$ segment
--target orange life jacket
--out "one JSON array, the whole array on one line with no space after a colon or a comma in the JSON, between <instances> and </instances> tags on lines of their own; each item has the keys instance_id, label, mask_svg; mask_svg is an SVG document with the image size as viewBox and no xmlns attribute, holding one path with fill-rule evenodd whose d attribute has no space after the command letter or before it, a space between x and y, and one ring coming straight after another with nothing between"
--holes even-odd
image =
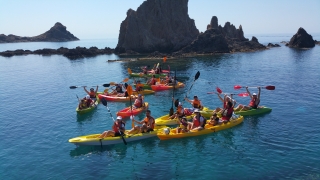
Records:
<instances>
[{"instance_id":1,"label":"orange life jacket","mask_svg":"<svg viewBox=\"0 0 320 180\"><path fill-rule=\"evenodd\" d=\"M155 122L153 117L148 118L149 117L145 117L144 122L147 126L148 124L153 130L154 128ZM149 121L151 118L152 118L153 120L153 122L150 126Z\"/></svg>"},{"instance_id":2,"label":"orange life jacket","mask_svg":"<svg viewBox=\"0 0 320 180\"><path fill-rule=\"evenodd\" d=\"M193 100L193 107L196 108L200 108L201 106L201 102L198 100Z\"/></svg>"}]
</instances>

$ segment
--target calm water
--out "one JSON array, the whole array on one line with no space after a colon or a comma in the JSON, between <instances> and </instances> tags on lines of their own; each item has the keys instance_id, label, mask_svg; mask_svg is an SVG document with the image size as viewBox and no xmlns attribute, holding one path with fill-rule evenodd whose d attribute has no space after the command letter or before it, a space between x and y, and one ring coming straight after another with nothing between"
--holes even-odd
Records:
<instances>
[{"instance_id":1,"label":"calm water","mask_svg":"<svg viewBox=\"0 0 320 180\"><path fill-rule=\"evenodd\" d=\"M105 107L101 105L91 113L79 117L75 111L78 101L76 96L85 96L83 89L68 89L72 85L83 85L92 86L122 80L128 76L127 67L137 72L138 66L147 65L153 66L158 60L147 61L106 63L107 59L118 59L116 55L106 55L71 61L62 56L40 56L36 55L16 56L9 58L0 57L0 81L1 93L0 134L1 138L0 149L0 179L135 179L320 179L320 124L319 120L320 96L320 46L306 50L291 49L284 46L280 41L288 41L292 36L256 36L264 44L270 42L279 44L283 47L251 53L240 53L206 57L171 60L167 60L164 66L170 65L171 69L176 69L181 81L185 82L187 88L178 90L176 96L182 99L191 85L196 72L200 71L201 75L192 88L189 96L198 95L204 105L213 108L222 105L216 95L208 94L218 86L225 92L245 92L232 90L234 85L262 86L275 85L277 89L273 91L262 89L261 104L274 108L271 113L260 116L246 117L242 124L231 129L204 136L175 140L161 141L156 138L130 143L126 146L122 144L104 147L77 147L67 141L71 138L82 135L98 133L111 128L112 121ZM79 46L116 47L114 41L88 40L66 43L26 43L0 44L0 51L20 49L58 48L62 46L72 48ZM164 91L146 97L154 118L168 113L171 106L172 91ZM109 106L114 116L117 111L129 105L128 103L110 102ZM249 103L249 98L235 97L238 103ZM185 102L183 106L191 106ZM256 88L250 91L257 92ZM319 36L313 38L320 40Z\"/></svg>"}]
</instances>

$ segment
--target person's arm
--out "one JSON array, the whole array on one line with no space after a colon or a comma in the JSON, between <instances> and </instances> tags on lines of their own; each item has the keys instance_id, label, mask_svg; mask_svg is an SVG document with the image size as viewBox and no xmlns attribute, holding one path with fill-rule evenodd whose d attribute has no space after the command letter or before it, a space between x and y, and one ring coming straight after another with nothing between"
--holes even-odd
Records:
<instances>
[{"instance_id":1,"label":"person's arm","mask_svg":"<svg viewBox=\"0 0 320 180\"><path fill-rule=\"evenodd\" d=\"M223 102L224 102L224 98L223 100L222 97L219 95L221 94L217 94L219 99Z\"/></svg>"},{"instance_id":2,"label":"person's arm","mask_svg":"<svg viewBox=\"0 0 320 180\"><path fill-rule=\"evenodd\" d=\"M260 102L260 101L261 87L258 87L258 92L256 105L258 106Z\"/></svg>"},{"instance_id":3,"label":"person's arm","mask_svg":"<svg viewBox=\"0 0 320 180\"><path fill-rule=\"evenodd\" d=\"M98 86L97 84L95 94L97 94L98 90Z\"/></svg>"},{"instance_id":4,"label":"person's arm","mask_svg":"<svg viewBox=\"0 0 320 180\"><path fill-rule=\"evenodd\" d=\"M246 86L246 90L249 95L251 99L253 98L249 90L248 91L248 86Z\"/></svg>"},{"instance_id":5,"label":"person's arm","mask_svg":"<svg viewBox=\"0 0 320 180\"><path fill-rule=\"evenodd\" d=\"M144 122L144 120L140 121L136 121L134 118L133 121L139 124L143 124Z\"/></svg>"},{"instance_id":6,"label":"person's arm","mask_svg":"<svg viewBox=\"0 0 320 180\"><path fill-rule=\"evenodd\" d=\"M89 94L89 93L86 88L86 86L84 86L84 89L87 94Z\"/></svg>"},{"instance_id":7,"label":"person's arm","mask_svg":"<svg viewBox=\"0 0 320 180\"><path fill-rule=\"evenodd\" d=\"M185 98L185 99L185 100L189 102L190 103L194 102L190 100L186 97Z\"/></svg>"},{"instance_id":8,"label":"person's arm","mask_svg":"<svg viewBox=\"0 0 320 180\"><path fill-rule=\"evenodd\" d=\"M201 115L200 117L200 126L203 127L204 123L204 119Z\"/></svg>"}]
</instances>

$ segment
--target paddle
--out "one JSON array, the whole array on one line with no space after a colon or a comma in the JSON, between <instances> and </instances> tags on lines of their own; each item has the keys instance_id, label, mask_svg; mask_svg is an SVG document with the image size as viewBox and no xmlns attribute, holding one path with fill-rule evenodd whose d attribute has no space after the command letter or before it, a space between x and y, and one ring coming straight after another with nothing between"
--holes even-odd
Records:
<instances>
[{"instance_id":1,"label":"paddle","mask_svg":"<svg viewBox=\"0 0 320 180\"><path fill-rule=\"evenodd\" d=\"M88 87L86 86L71 86L68 88L73 89L81 87ZM109 84L105 84L101 85L97 85L100 86L108 87L111 85ZM94 87L96 86L91 86Z\"/></svg>"},{"instance_id":2,"label":"paddle","mask_svg":"<svg viewBox=\"0 0 320 180\"><path fill-rule=\"evenodd\" d=\"M267 86L263 87L260 87L268 90L275 90L275 86ZM234 88L236 90L243 88L246 88L246 86L235 85ZM247 87L250 88L259 88L257 87Z\"/></svg>"},{"instance_id":3,"label":"paddle","mask_svg":"<svg viewBox=\"0 0 320 180\"><path fill-rule=\"evenodd\" d=\"M174 112L173 107L173 103L175 90L176 80L176 69L175 71L174 79L173 90L173 94L172 103L172 107L171 107L169 112L169 116L172 116ZM170 70L170 65L169 68Z\"/></svg>"},{"instance_id":4,"label":"paddle","mask_svg":"<svg viewBox=\"0 0 320 180\"><path fill-rule=\"evenodd\" d=\"M199 70L196 74L193 82L186 95L185 97L186 99L190 91L193 86L195 81L199 78L200 74Z\"/></svg>"},{"instance_id":5,"label":"paddle","mask_svg":"<svg viewBox=\"0 0 320 180\"><path fill-rule=\"evenodd\" d=\"M102 97L101 101L103 105L107 108L108 112L110 115L113 121L115 122L114 118L113 117L111 112L110 111L110 110L107 105L107 100L103 98ZM125 135L119 130L119 132L123 141L126 146L127 144L127 143L124 138L123 136Z\"/></svg>"},{"instance_id":6,"label":"paddle","mask_svg":"<svg viewBox=\"0 0 320 180\"><path fill-rule=\"evenodd\" d=\"M127 92L129 96L130 100L131 115L132 119L131 118L132 122L132 128L134 128L133 114L132 107L132 103L131 96L133 93L132 87L133 86L129 85L127 87Z\"/></svg>"},{"instance_id":7,"label":"paddle","mask_svg":"<svg viewBox=\"0 0 320 180\"><path fill-rule=\"evenodd\" d=\"M246 97L250 95L247 93L241 93L237 94L233 93L224 93L222 94L233 95L237 95L241 97ZM218 94L215 92L207 92L207 94ZM219 94L221 94L220 92Z\"/></svg>"}]
</instances>

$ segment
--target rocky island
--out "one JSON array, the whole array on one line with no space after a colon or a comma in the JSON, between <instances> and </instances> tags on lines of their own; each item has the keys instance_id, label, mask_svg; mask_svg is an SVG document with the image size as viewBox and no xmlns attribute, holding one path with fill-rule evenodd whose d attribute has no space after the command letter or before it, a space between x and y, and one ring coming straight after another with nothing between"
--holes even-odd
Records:
<instances>
[{"instance_id":1,"label":"rocky island","mask_svg":"<svg viewBox=\"0 0 320 180\"><path fill-rule=\"evenodd\" d=\"M49 29L51 30L49 30L44 33L37 36L31 37L22 37L14 35L11 35L11 34L7 36L3 34L0 34L0 43L6 43L25 42L60 42L73 41L80 40L68 31L66 30L66 26L63 26L61 23L57 22L54 26Z\"/></svg>"},{"instance_id":2,"label":"rocky island","mask_svg":"<svg viewBox=\"0 0 320 180\"><path fill-rule=\"evenodd\" d=\"M107 47L103 49L99 49L95 47L88 48L82 47L78 47L74 49L70 49L62 47L58 49L41 49L33 51L27 50L20 50L0 52L0 56L10 57L14 55L22 55L33 54L44 55L59 54L71 59L75 59L105 54L132 55L140 55L149 58L160 58L166 55L168 58L177 57L187 57L201 55L209 55L221 53L247 52L254 51L263 50L274 47L280 47L280 45L270 43L266 46L260 44L257 38L253 36L250 40L244 37L243 27L241 25L237 28L228 21L222 26L218 24L218 18L212 15L210 23L207 26L205 32L201 32L196 28L194 20L189 17L188 12L188 0L146 0L135 11L130 8L127 12L127 17L122 22L120 26L120 31L118 39L118 43L115 49ZM8 36L0 35L0 42L55 41L53 42L80 40L65 29L67 28L60 23L56 23L50 30L38 36L28 38L11 35ZM287 46L291 47L304 48L314 47L318 42L311 37L303 28L299 28L298 32L291 39Z\"/></svg>"}]
</instances>

